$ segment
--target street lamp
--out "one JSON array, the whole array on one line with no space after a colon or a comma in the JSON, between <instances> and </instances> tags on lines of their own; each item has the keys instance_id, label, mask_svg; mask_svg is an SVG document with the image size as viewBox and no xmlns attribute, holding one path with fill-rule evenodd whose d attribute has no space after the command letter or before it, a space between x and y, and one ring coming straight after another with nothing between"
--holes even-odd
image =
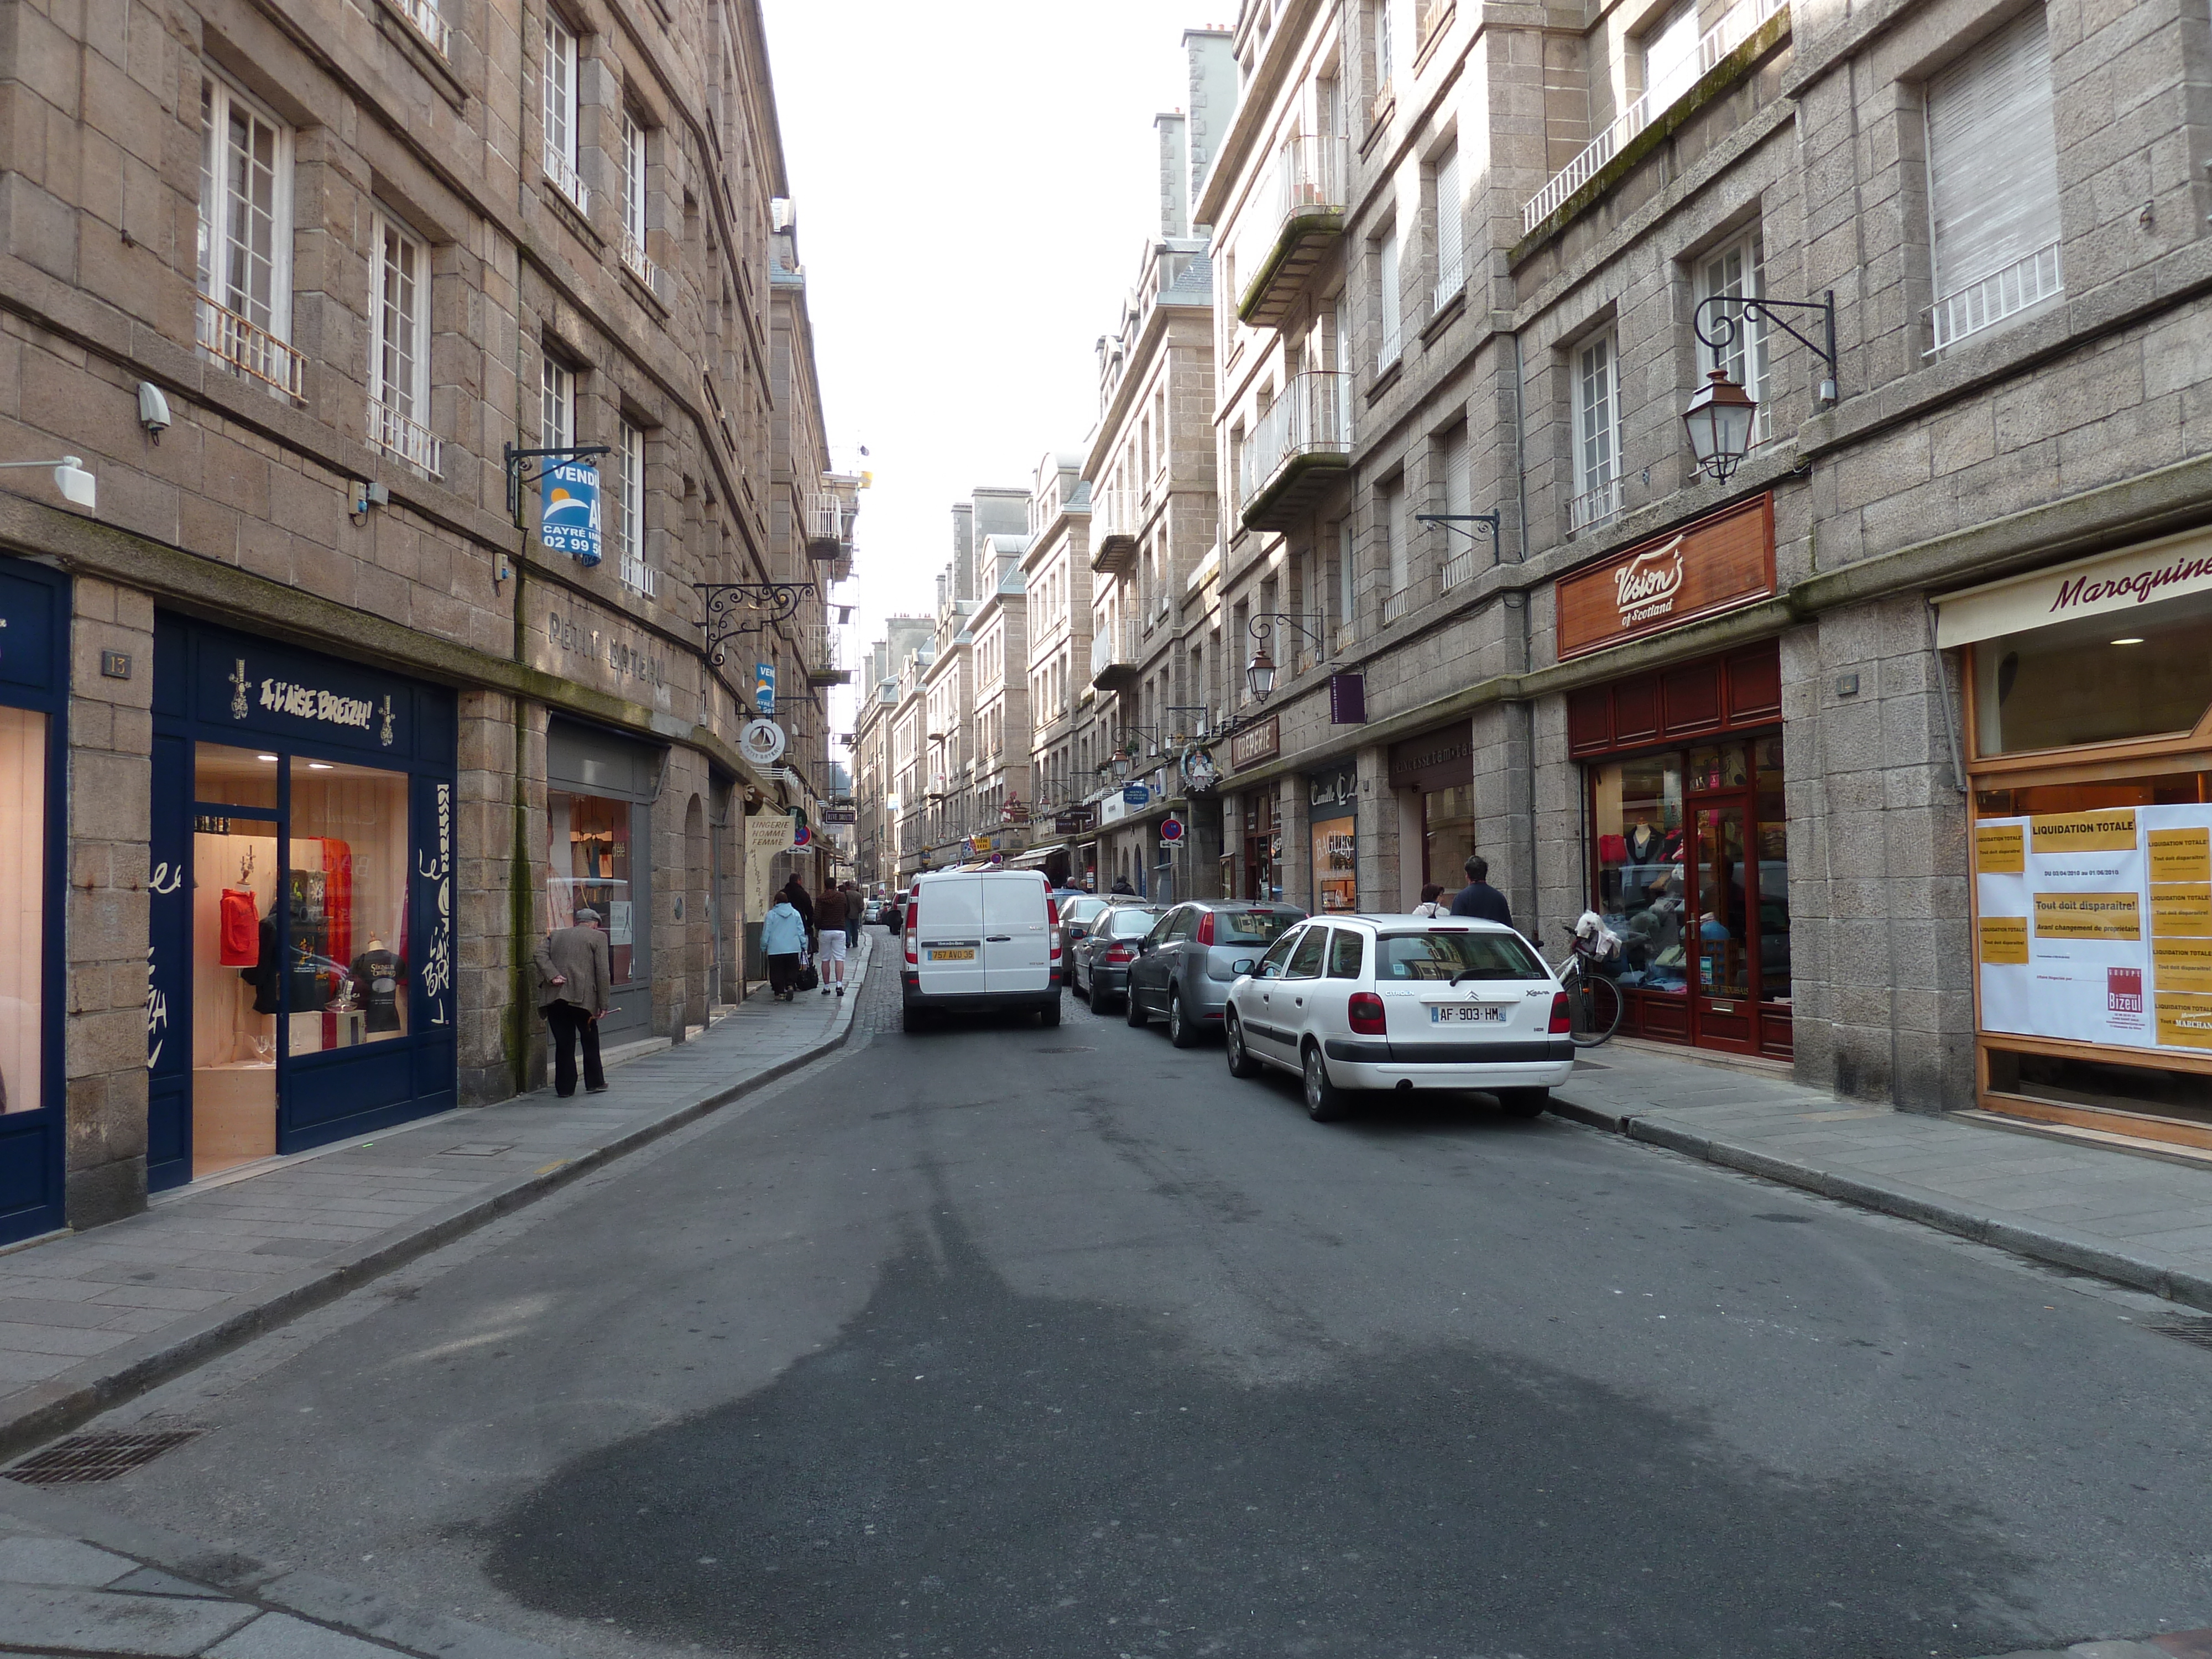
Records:
<instances>
[{"instance_id":1,"label":"street lamp","mask_svg":"<svg viewBox=\"0 0 2212 1659\"><path fill-rule=\"evenodd\" d=\"M83 470L81 458L74 455L61 457L58 461L43 460L0 464L0 470L37 469L52 468L56 484L65 501L89 510L96 510L96 478L89 471Z\"/></svg>"},{"instance_id":2,"label":"street lamp","mask_svg":"<svg viewBox=\"0 0 2212 1659\"><path fill-rule=\"evenodd\" d=\"M1131 769L1131 756L1124 750L1117 749L1112 758L1113 770L1117 781L1125 781Z\"/></svg>"},{"instance_id":3,"label":"street lamp","mask_svg":"<svg viewBox=\"0 0 2212 1659\"><path fill-rule=\"evenodd\" d=\"M1248 686L1255 701L1263 702L1271 696L1276 680L1276 666L1264 641L1257 645L1246 670Z\"/></svg>"},{"instance_id":4,"label":"street lamp","mask_svg":"<svg viewBox=\"0 0 2212 1659\"><path fill-rule=\"evenodd\" d=\"M1714 368L1692 397L1682 416L1696 463L1717 480L1725 483L1747 452L1757 404L1744 388L1729 379L1724 369Z\"/></svg>"}]
</instances>

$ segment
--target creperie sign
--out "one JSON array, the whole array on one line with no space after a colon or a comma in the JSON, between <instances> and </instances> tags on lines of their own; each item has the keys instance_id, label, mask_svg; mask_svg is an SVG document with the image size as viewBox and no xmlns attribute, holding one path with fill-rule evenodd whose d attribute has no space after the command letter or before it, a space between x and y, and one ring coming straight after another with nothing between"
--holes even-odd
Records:
<instances>
[{"instance_id":1,"label":"creperie sign","mask_svg":"<svg viewBox=\"0 0 2212 1659\"><path fill-rule=\"evenodd\" d=\"M1599 562L1560 580L1556 588L1559 658L1567 659L1765 598L1774 591L1771 497L1765 495Z\"/></svg>"}]
</instances>

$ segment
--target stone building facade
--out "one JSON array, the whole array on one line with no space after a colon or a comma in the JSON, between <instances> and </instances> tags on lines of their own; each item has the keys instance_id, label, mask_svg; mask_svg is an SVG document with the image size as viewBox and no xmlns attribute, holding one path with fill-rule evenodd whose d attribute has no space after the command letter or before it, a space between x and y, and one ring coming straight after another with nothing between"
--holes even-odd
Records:
<instances>
[{"instance_id":1,"label":"stone building facade","mask_svg":"<svg viewBox=\"0 0 2212 1659\"><path fill-rule=\"evenodd\" d=\"M2202 1140L2211 984L2147 848L2197 844L2212 764L2208 623L2205 484L2208 41L2200 9L1942 0L1849 9L1832 0L1752 0L1536 15L1402 0L1249 0L1236 28L1243 96L1194 216L1214 228L1224 532L1220 582L1243 659L1259 646L1247 617L1273 617L1277 681L1263 706L1234 678L1240 734L1218 749L1235 883L1310 906L1402 910L1474 852L1556 958L1569 921L1592 908L1628 938L1628 1030L1649 1038L1790 1062L1803 1080L1921 1110L1972 1105ZM2069 933L2052 852L2087 812L2169 935ZM1717 373L1756 402L1740 464L1699 466L1684 412ZM2045 708L2029 672L2039 662L2094 715Z\"/></svg>"},{"instance_id":2,"label":"stone building facade","mask_svg":"<svg viewBox=\"0 0 2212 1659\"><path fill-rule=\"evenodd\" d=\"M129 1215L155 1189L429 1111L506 1097L544 1076L528 960L536 939L584 907L601 910L621 969L609 1042L665 1041L738 995L746 816L811 804L825 782L823 723L801 721L775 776L740 751L758 661L781 662L803 695L806 630L849 550L849 514L809 546L827 458L758 6L442 8L437 0L382 0L293 14L214 3L72 15L24 3L1 9L0 448L9 461L76 460L97 493L83 504L36 468L0 475L0 724L9 734L15 982L1 992L0 1237ZM814 583L795 606L710 660L699 583ZM562 471L514 491L508 450L597 447L599 562L556 550L594 517L582 476Z\"/></svg>"}]
</instances>

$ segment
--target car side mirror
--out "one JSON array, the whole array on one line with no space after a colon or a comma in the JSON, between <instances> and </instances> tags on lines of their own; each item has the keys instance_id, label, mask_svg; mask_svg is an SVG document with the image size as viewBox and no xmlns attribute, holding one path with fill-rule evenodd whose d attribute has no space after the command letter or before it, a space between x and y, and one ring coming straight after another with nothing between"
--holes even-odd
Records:
<instances>
[{"instance_id":1,"label":"car side mirror","mask_svg":"<svg viewBox=\"0 0 2212 1659\"><path fill-rule=\"evenodd\" d=\"M1139 940L1137 948L1139 954L1151 954L1154 948L1153 942L1149 937Z\"/></svg>"},{"instance_id":2,"label":"car side mirror","mask_svg":"<svg viewBox=\"0 0 2212 1659\"><path fill-rule=\"evenodd\" d=\"M1249 975L1252 974L1256 965L1255 959L1248 958L1240 958L1231 963L1232 974L1239 976Z\"/></svg>"}]
</instances>

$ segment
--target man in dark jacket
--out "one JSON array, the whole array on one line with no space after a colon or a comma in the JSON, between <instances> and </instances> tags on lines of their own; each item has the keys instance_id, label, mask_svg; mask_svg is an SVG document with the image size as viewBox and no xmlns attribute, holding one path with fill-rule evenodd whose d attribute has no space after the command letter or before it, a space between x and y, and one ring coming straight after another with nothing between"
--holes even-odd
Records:
<instances>
[{"instance_id":1,"label":"man in dark jacket","mask_svg":"<svg viewBox=\"0 0 2212 1659\"><path fill-rule=\"evenodd\" d=\"M1500 923L1510 928L1514 925L1509 902L1504 894L1487 882L1488 862L1480 855L1470 855L1463 866L1469 882L1453 900L1449 911L1453 915L1475 918Z\"/></svg>"},{"instance_id":2,"label":"man in dark jacket","mask_svg":"<svg viewBox=\"0 0 2212 1659\"><path fill-rule=\"evenodd\" d=\"M806 930L809 950L815 948L817 927L813 899L795 872L790 878L782 891L782 896L799 913Z\"/></svg>"}]
</instances>

